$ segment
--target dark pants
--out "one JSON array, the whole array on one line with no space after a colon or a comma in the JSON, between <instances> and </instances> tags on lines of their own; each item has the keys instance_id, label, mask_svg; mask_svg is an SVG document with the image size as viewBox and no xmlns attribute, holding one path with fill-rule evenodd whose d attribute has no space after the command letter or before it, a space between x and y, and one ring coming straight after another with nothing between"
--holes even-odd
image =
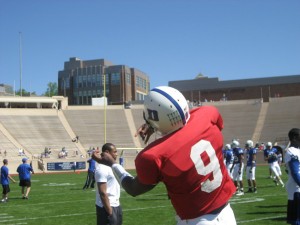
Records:
<instances>
[{"instance_id":1,"label":"dark pants","mask_svg":"<svg viewBox=\"0 0 300 225\"><path fill-rule=\"evenodd\" d=\"M3 190L2 194L5 195L9 193L10 192L10 188L9 185L2 185L3 189Z\"/></svg>"},{"instance_id":2,"label":"dark pants","mask_svg":"<svg viewBox=\"0 0 300 225\"><path fill-rule=\"evenodd\" d=\"M296 193L298 192L294 193L294 200L288 200L287 211L287 223L294 225L300 225L300 193Z\"/></svg>"},{"instance_id":3,"label":"dark pants","mask_svg":"<svg viewBox=\"0 0 300 225\"><path fill-rule=\"evenodd\" d=\"M96 205L97 224L98 225L122 225L122 210L121 206L116 207L112 207L113 212L111 216L109 216L104 207L100 207Z\"/></svg>"},{"instance_id":4,"label":"dark pants","mask_svg":"<svg viewBox=\"0 0 300 225\"><path fill-rule=\"evenodd\" d=\"M85 184L83 188L83 189L90 188L88 187L94 188L95 182L94 172L90 171L88 171L88 172Z\"/></svg>"}]
</instances>

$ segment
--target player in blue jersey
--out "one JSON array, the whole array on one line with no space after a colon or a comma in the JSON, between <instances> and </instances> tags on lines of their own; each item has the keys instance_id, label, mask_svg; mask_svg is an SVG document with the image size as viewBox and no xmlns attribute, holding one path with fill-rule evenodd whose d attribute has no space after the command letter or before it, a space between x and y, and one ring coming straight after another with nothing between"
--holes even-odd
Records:
<instances>
[{"instance_id":1,"label":"player in blue jersey","mask_svg":"<svg viewBox=\"0 0 300 225\"><path fill-rule=\"evenodd\" d=\"M250 193L253 192L253 193L257 193L256 181L255 177L256 165L256 159L257 149L255 148L252 140L247 140L246 145L245 143L245 148L247 160L246 175L248 183L248 191L246 192Z\"/></svg>"},{"instance_id":2,"label":"player in blue jersey","mask_svg":"<svg viewBox=\"0 0 300 225\"><path fill-rule=\"evenodd\" d=\"M3 160L3 165L0 170L1 176L0 178L3 190L2 194L2 198L1 202L4 203L6 203L8 200L8 193L10 192L9 181L10 180L14 182L14 183L16 182L9 174L9 170L7 166L8 166L8 160L6 159Z\"/></svg>"},{"instance_id":3,"label":"player in blue jersey","mask_svg":"<svg viewBox=\"0 0 300 225\"><path fill-rule=\"evenodd\" d=\"M284 183L281 179L282 172L281 174L281 169L278 163L277 149L275 148L273 148L273 146L271 142L268 142L266 146L267 146L266 150L264 152L265 160L268 162L270 170L271 170L274 175L274 180L273 180L276 185L279 185L279 182L283 188L284 187Z\"/></svg>"},{"instance_id":4,"label":"player in blue jersey","mask_svg":"<svg viewBox=\"0 0 300 225\"><path fill-rule=\"evenodd\" d=\"M287 216L287 223L296 225L300 225L300 128L294 128L289 131L288 135L290 141L290 145L286 152L285 157L285 161L288 173L288 179L286 187L288 193Z\"/></svg>"},{"instance_id":5,"label":"player in blue jersey","mask_svg":"<svg viewBox=\"0 0 300 225\"><path fill-rule=\"evenodd\" d=\"M94 188L95 180L95 175L94 177L95 171L95 165L96 161L93 159L91 158L87 160L87 161L89 165L87 173L87 176L85 184L83 188L83 190L84 190L90 187L93 188Z\"/></svg>"},{"instance_id":6,"label":"player in blue jersey","mask_svg":"<svg viewBox=\"0 0 300 225\"><path fill-rule=\"evenodd\" d=\"M27 158L23 158L22 161L23 163L18 166L17 171L19 174L19 181L20 179L19 186L23 187L22 188L22 198L24 199L28 199L28 195L31 189L31 173L34 174L34 172L32 168L29 164L27 164L28 159ZM26 187L26 191L25 193L25 189Z\"/></svg>"},{"instance_id":7,"label":"player in blue jersey","mask_svg":"<svg viewBox=\"0 0 300 225\"><path fill-rule=\"evenodd\" d=\"M267 162L268 162L268 158L269 150L270 152L272 146L268 146L268 144L265 146L263 142L260 147L262 149L263 149L264 156L264 160ZM272 171L269 166L269 177L270 179L274 178L272 176ZM268 142L269 144L272 142Z\"/></svg>"},{"instance_id":8,"label":"player in blue jersey","mask_svg":"<svg viewBox=\"0 0 300 225\"><path fill-rule=\"evenodd\" d=\"M237 140L233 140L231 146L233 153L234 158L233 163L233 165L231 169L232 173L233 180L237 190L236 194L237 196L244 195L243 182L243 175L244 161L243 163L244 157L244 153L243 149L238 146L240 145L239 142Z\"/></svg>"},{"instance_id":9,"label":"player in blue jersey","mask_svg":"<svg viewBox=\"0 0 300 225\"><path fill-rule=\"evenodd\" d=\"M234 160L233 152L231 148L231 145L230 144L226 144L225 146L224 153L224 159L227 170L230 175L231 179L232 177L232 173L231 169L233 164L233 158Z\"/></svg>"}]
</instances>

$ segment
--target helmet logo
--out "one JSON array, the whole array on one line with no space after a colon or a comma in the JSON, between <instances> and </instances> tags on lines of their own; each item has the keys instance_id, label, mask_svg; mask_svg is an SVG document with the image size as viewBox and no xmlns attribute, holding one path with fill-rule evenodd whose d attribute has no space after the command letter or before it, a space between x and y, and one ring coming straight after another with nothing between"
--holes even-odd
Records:
<instances>
[{"instance_id":1,"label":"helmet logo","mask_svg":"<svg viewBox=\"0 0 300 225\"><path fill-rule=\"evenodd\" d=\"M154 121L159 121L158 114L159 113L155 110L152 110L147 108L148 116L147 120L148 119Z\"/></svg>"}]
</instances>

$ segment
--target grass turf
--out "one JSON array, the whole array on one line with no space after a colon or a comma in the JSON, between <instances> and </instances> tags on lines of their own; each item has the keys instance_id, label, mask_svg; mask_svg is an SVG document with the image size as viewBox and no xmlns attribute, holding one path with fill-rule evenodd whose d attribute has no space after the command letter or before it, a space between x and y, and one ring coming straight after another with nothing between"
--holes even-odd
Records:
<instances>
[{"instance_id":1,"label":"grass turf","mask_svg":"<svg viewBox=\"0 0 300 225\"><path fill-rule=\"evenodd\" d=\"M21 199L21 189L17 183L10 183L11 190L9 197L9 203L0 203L0 225L4 224L53 225L96 225L95 206L95 190L91 189L83 191L82 188L84 184L86 176L86 172L79 173L57 174L36 174L32 176L32 189L29 196L29 200L25 200ZM280 186L275 186L271 179L267 179L268 173L268 166L257 166L256 177L258 189L258 194L247 193L243 196L233 196L230 202L236 216L237 224L247 224L264 225L285 224L287 196L285 189ZM123 225L138 225L145 224L168 225L176 225L174 210L167 197L166 191L163 184L159 184L156 188L145 194L134 198L130 196L122 190L121 197L121 204L123 208ZM282 168L284 183L287 180L287 176ZM247 190L247 181L244 179L245 190Z\"/></svg>"}]
</instances>

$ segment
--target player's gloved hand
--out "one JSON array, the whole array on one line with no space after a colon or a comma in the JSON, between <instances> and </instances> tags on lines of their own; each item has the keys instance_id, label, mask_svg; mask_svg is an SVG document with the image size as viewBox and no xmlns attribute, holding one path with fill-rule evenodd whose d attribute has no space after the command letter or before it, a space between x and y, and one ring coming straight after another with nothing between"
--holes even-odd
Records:
<instances>
[{"instance_id":1,"label":"player's gloved hand","mask_svg":"<svg viewBox=\"0 0 300 225\"><path fill-rule=\"evenodd\" d=\"M241 170L239 170L238 172L239 176L241 174Z\"/></svg>"},{"instance_id":2,"label":"player's gloved hand","mask_svg":"<svg viewBox=\"0 0 300 225\"><path fill-rule=\"evenodd\" d=\"M146 145L150 137L154 132L154 129L148 124L146 123L142 125L137 131L135 135L135 137L140 136Z\"/></svg>"}]
</instances>

